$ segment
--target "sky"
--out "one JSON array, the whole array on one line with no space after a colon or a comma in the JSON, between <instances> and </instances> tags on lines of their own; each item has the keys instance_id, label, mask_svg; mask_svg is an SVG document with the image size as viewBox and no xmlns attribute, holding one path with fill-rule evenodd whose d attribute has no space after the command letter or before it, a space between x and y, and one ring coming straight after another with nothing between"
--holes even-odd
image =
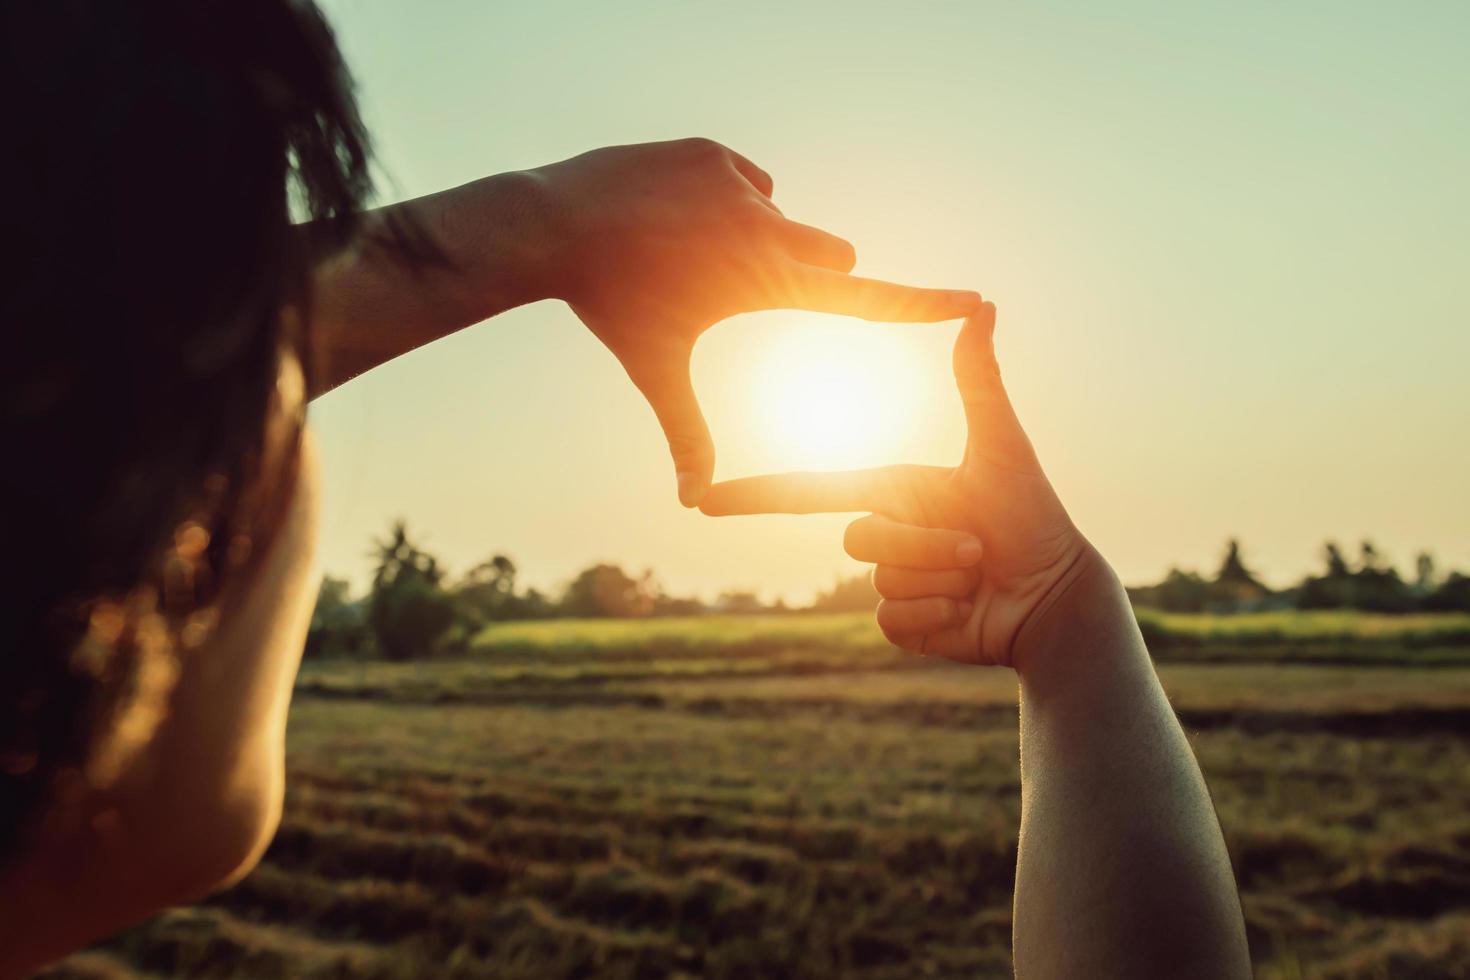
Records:
<instances>
[{"instance_id":1,"label":"sky","mask_svg":"<svg viewBox=\"0 0 1470 980\"><path fill-rule=\"evenodd\" d=\"M383 204L613 144L705 135L738 150L775 176L775 200L789 217L843 235L858 247L857 273L923 285L978 289L998 306L997 347L1018 412L1075 521L1130 583L1156 580L1172 565L1210 570L1232 534L1268 583L1287 586L1316 566L1322 541L1371 539L1404 568L1425 548L1445 567L1470 565L1470 3L1033 4L829 2L326 0L376 142ZM311 410L325 465L324 567L364 584L369 542L399 516L454 571L505 552L530 584L552 590L596 560L652 569L669 592L710 597L732 587L799 602L861 568L841 553L842 516L709 519L679 507L664 441L651 413L614 361L562 303L521 307L378 369L319 400ZM693 376L718 446L717 479L790 468L956 461L965 437L947 360L957 325L876 325L811 314L772 312L732 318L707 333L696 350ZM803 440L781 424L806 371L835 395Z\"/></svg>"}]
</instances>

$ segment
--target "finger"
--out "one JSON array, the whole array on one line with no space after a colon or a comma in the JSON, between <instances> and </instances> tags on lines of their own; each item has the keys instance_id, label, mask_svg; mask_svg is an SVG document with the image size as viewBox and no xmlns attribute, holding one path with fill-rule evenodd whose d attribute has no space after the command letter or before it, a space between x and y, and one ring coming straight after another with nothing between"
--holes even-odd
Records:
<instances>
[{"instance_id":1,"label":"finger","mask_svg":"<svg viewBox=\"0 0 1470 980\"><path fill-rule=\"evenodd\" d=\"M727 516L747 514L805 514L829 512L871 511L881 495L878 485L882 482L881 470L842 472L800 472L746 478L723 482L712 487L701 502L701 511L710 516Z\"/></svg>"},{"instance_id":2,"label":"finger","mask_svg":"<svg viewBox=\"0 0 1470 980\"><path fill-rule=\"evenodd\" d=\"M733 150L729 151L732 163L737 171L754 187L763 195L769 198L773 191L773 178L764 170L742 155Z\"/></svg>"},{"instance_id":3,"label":"finger","mask_svg":"<svg viewBox=\"0 0 1470 980\"><path fill-rule=\"evenodd\" d=\"M925 634L922 639L923 653L927 656L935 656L971 664L982 663L977 657L976 640L974 636L969 634L965 623L961 623Z\"/></svg>"},{"instance_id":4,"label":"finger","mask_svg":"<svg viewBox=\"0 0 1470 980\"><path fill-rule=\"evenodd\" d=\"M932 633L959 625L967 619L973 608L969 601L936 596L905 600L882 599L877 607L876 616L879 625L886 635L903 636Z\"/></svg>"},{"instance_id":5,"label":"finger","mask_svg":"<svg viewBox=\"0 0 1470 980\"><path fill-rule=\"evenodd\" d=\"M931 529L898 522L875 514L854 521L847 528L844 539L844 548L850 556L862 562L902 566L906 568L937 570L969 567L980 561L983 550L980 540L969 533L947 529Z\"/></svg>"},{"instance_id":6,"label":"finger","mask_svg":"<svg viewBox=\"0 0 1470 980\"><path fill-rule=\"evenodd\" d=\"M926 647L928 636L924 634L909 634L891 633L883 630L885 637L892 645L921 656L926 656L929 652Z\"/></svg>"},{"instance_id":7,"label":"finger","mask_svg":"<svg viewBox=\"0 0 1470 980\"><path fill-rule=\"evenodd\" d=\"M849 272L856 263L855 248L846 240L815 227L792 221L783 221L781 225L781 237L790 256L805 264L843 273Z\"/></svg>"},{"instance_id":8,"label":"finger","mask_svg":"<svg viewBox=\"0 0 1470 980\"><path fill-rule=\"evenodd\" d=\"M966 636L966 626L961 623L929 632L905 633L882 631L890 643L909 652L928 657L940 657L970 664L982 663L977 658L974 639Z\"/></svg>"},{"instance_id":9,"label":"finger","mask_svg":"<svg viewBox=\"0 0 1470 980\"><path fill-rule=\"evenodd\" d=\"M685 356L671 363L661 363L651 370L633 378L653 409L666 437L675 468L680 502L686 507L698 506L712 481L715 455L713 443L690 379L688 358Z\"/></svg>"},{"instance_id":10,"label":"finger","mask_svg":"<svg viewBox=\"0 0 1470 980\"><path fill-rule=\"evenodd\" d=\"M994 305L987 302L965 322L956 340L953 355L953 369L967 419L967 455L1013 464L1039 468L1033 448L1020 423L1003 385L993 343L996 314Z\"/></svg>"},{"instance_id":11,"label":"finger","mask_svg":"<svg viewBox=\"0 0 1470 980\"><path fill-rule=\"evenodd\" d=\"M879 563L873 571L872 584L881 597L889 599L913 599L929 596L944 596L962 600L974 594L976 584L974 572L962 569L952 569L940 571L928 571Z\"/></svg>"},{"instance_id":12,"label":"finger","mask_svg":"<svg viewBox=\"0 0 1470 980\"><path fill-rule=\"evenodd\" d=\"M793 308L846 315L876 321L907 322L931 322L964 317L974 313L983 301L976 292L920 288L860 277L812 265L801 265L791 277L784 300Z\"/></svg>"},{"instance_id":13,"label":"finger","mask_svg":"<svg viewBox=\"0 0 1470 980\"><path fill-rule=\"evenodd\" d=\"M948 471L936 467L900 465L867 470L839 472L799 472L744 478L720 483L711 487L701 503L701 510L709 516L728 516L750 514L796 514L888 511L892 501L903 493L903 488L919 480L944 476Z\"/></svg>"}]
</instances>

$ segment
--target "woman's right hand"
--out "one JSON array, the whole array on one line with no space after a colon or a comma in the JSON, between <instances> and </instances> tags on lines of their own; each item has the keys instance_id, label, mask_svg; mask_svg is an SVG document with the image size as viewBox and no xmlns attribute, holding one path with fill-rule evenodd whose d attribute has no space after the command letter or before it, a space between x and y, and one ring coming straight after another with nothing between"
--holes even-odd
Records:
<instances>
[{"instance_id":1,"label":"woman's right hand","mask_svg":"<svg viewBox=\"0 0 1470 980\"><path fill-rule=\"evenodd\" d=\"M590 330L608 347L649 402L667 437L678 480L680 501L691 507L699 502L714 476L714 447L689 378L690 357L698 337L716 322L738 313L774 309L803 309L883 321L928 322L964 317L977 309L981 298L975 292L920 288L850 275L857 258L852 244L821 229L787 219L772 201L773 178L750 160L708 139L601 148L533 171L542 188L545 260L535 264L545 295L565 300Z\"/></svg>"},{"instance_id":2,"label":"woman's right hand","mask_svg":"<svg viewBox=\"0 0 1470 980\"><path fill-rule=\"evenodd\" d=\"M713 485L700 508L708 515L872 511L849 526L844 544L851 557L876 564L873 583L883 598L877 610L878 623L891 642L910 651L973 663L1016 666L1028 635L1076 583L1110 583L1113 573L1073 524L1046 477L1004 391L993 347L995 308L987 302L964 326L954 348L954 373L966 413L969 434L964 456L958 467L898 466L842 473L793 473L736 480Z\"/></svg>"}]
</instances>

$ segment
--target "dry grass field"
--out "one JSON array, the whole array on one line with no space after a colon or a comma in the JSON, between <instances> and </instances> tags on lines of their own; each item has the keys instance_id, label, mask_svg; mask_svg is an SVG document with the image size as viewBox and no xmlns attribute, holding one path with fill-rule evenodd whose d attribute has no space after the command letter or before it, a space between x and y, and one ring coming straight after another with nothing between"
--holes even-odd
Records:
<instances>
[{"instance_id":1,"label":"dry grass field","mask_svg":"<svg viewBox=\"0 0 1470 980\"><path fill-rule=\"evenodd\" d=\"M70 960L50 975L72 977L984 977L1009 975L1010 896L1019 805L1014 679L1009 674L927 662L891 652L862 615L508 624L487 630L466 659L428 664L324 662L305 665L292 714L286 811L279 835L259 868L236 887L193 908L174 910ZM1236 863L1260 978L1470 978L1470 619L1270 616L1149 619L1163 678L1206 770Z\"/></svg>"}]
</instances>

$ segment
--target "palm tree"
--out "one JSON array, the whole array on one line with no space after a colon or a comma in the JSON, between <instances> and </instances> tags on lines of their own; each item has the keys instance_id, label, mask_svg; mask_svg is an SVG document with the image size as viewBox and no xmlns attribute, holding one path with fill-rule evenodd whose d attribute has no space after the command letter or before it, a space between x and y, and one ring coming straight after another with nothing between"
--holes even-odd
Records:
<instances>
[{"instance_id":1,"label":"palm tree","mask_svg":"<svg viewBox=\"0 0 1470 980\"><path fill-rule=\"evenodd\" d=\"M390 584L400 574L408 570L416 572L431 584L439 585L443 574L435 557L417 548L409 539L405 520L399 519L394 522L386 539L374 541L371 554L376 560L373 583L375 591Z\"/></svg>"}]
</instances>

